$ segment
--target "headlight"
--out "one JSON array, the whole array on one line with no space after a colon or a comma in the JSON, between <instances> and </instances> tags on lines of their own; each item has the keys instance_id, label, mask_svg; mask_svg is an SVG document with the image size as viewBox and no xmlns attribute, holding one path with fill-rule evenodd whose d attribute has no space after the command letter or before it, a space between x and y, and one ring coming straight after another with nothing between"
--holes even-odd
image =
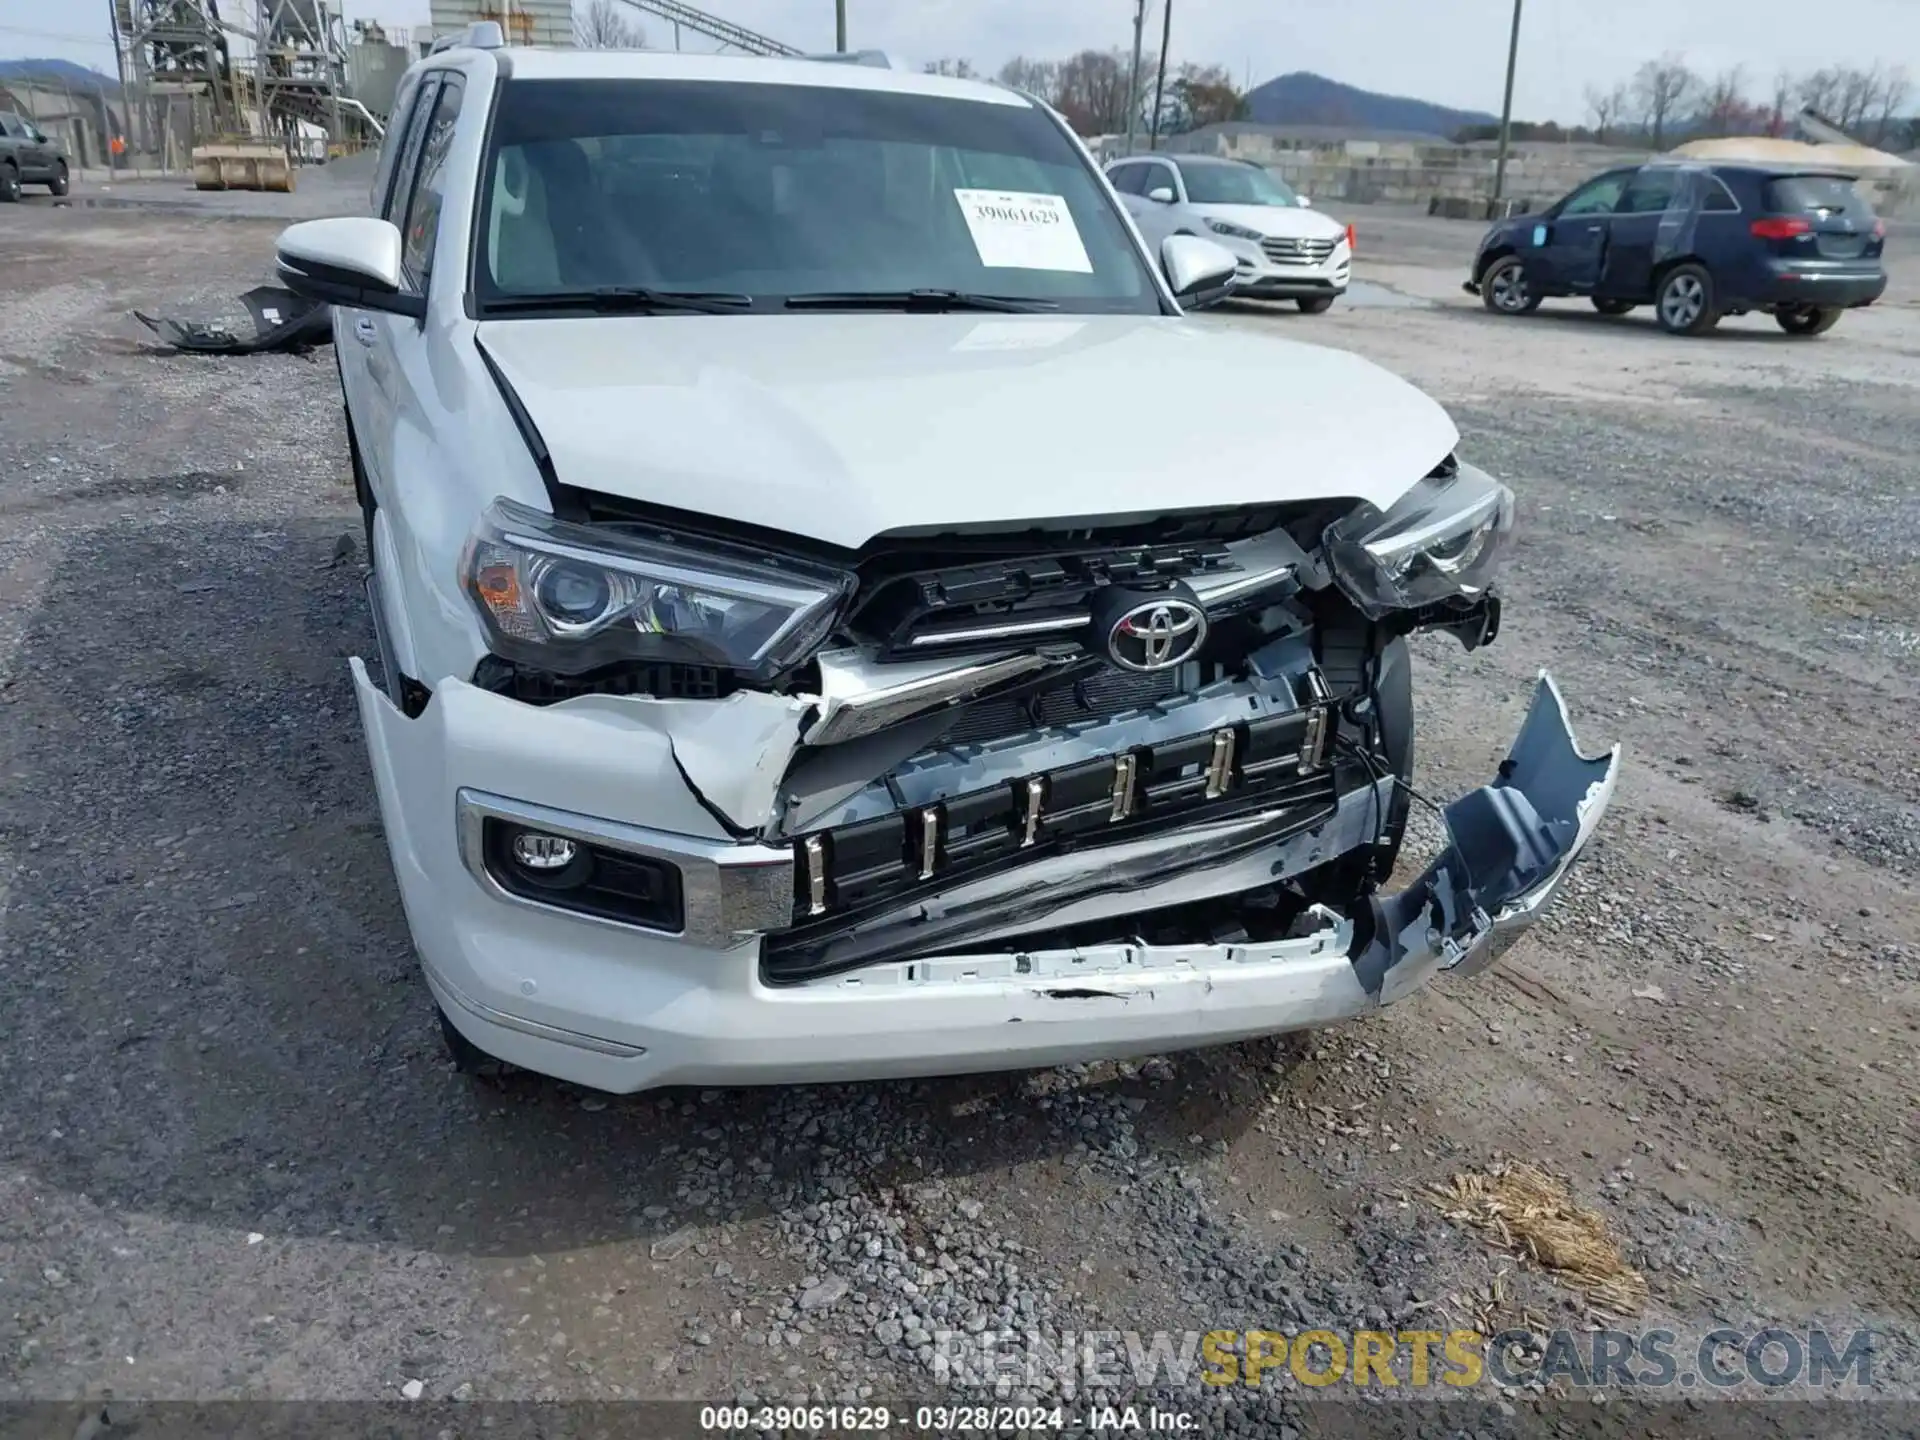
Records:
<instances>
[{"instance_id":1,"label":"headlight","mask_svg":"<svg viewBox=\"0 0 1920 1440\"><path fill-rule=\"evenodd\" d=\"M489 632L494 653L559 673L577 673L621 660L721 667L765 680L803 661L826 638L854 582L851 575L811 563L773 558L709 542L603 525L575 525L509 501L497 500L487 511L465 550L461 579Z\"/></svg>"},{"instance_id":2,"label":"headlight","mask_svg":"<svg viewBox=\"0 0 1920 1440\"><path fill-rule=\"evenodd\" d=\"M1449 473L1437 473L1420 481L1385 514L1365 503L1326 530L1323 543L1337 583L1369 619L1455 597L1475 598L1485 591L1504 551L1512 525L1513 492L1475 467L1458 465Z\"/></svg>"},{"instance_id":3,"label":"headlight","mask_svg":"<svg viewBox=\"0 0 1920 1440\"><path fill-rule=\"evenodd\" d=\"M1218 234L1247 241L1258 242L1264 238L1261 233L1249 228L1218 219L1208 219L1206 222L1209 228Z\"/></svg>"}]
</instances>

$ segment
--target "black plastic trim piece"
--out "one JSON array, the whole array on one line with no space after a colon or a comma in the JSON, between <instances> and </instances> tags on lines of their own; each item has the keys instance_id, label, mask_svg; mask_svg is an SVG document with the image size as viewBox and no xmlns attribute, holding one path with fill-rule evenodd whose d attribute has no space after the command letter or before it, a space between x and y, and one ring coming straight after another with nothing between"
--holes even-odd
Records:
<instances>
[{"instance_id":1,"label":"black plastic trim piece","mask_svg":"<svg viewBox=\"0 0 1920 1440\"><path fill-rule=\"evenodd\" d=\"M1075 883L1055 887L1043 896L1020 892L970 911L963 924L950 920L940 927L953 933L934 934L913 919L913 908L893 902L878 910L901 910L900 923L882 934L845 943L854 917L837 917L832 926L818 925L767 937L762 944L761 977L771 987L795 985L868 966L967 946L967 936L996 928L1041 906L1049 913L1078 902L1140 885L1144 878L1130 873L1113 874L1091 865ZM1154 884L1201 868L1212 868L1312 829L1336 812L1339 792L1368 782L1360 767L1342 767L1319 778L1325 794L1324 804L1304 801L1254 836L1208 851L1198 859L1157 869L1150 877ZM1276 806L1276 797L1270 793L1243 806L1229 804L1181 814L1178 826L1160 826L1170 832ZM1128 838L1120 833L1133 827L1113 826L1114 839ZM1035 856L1033 851L1020 852L1021 863Z\"/></svg>"},{"instance_id":2,"label":"black plastic trim piece","mask_svg":"<svg viewBox=\"0 0 1920 1440\"><path fill-rule=\"evenodd\" d=\"M483 853L488 874L501 889L519 899L672 934L684 930L686 915L683 879L678 867L668 862L578 840L574 861L548 879L536 879L513 860L510 849L514 833L527 828L489 815L483 822Z\"/></svg>"},{"instance_id":3,"label":"black plastic trim piece","mask_svg":"<svg viewBox=\"0 0 1920 1440\"><path fill-rule=\"evenodd\" d=\"M1104 847L1271 809L1288 808L1302 829L1326 819L1337 809L1343 773L1357 785L1365 778L1359 766L1332 765L1303 777L1293 774L1299 741L1248 777L1236 773L1236 786L1227 796L1204 798L1205 775L1178 779L1180 762L1202 763L1213 737L1207 734L1137 752L1141 767L1135 789L1140 812L1129 819L1111 820L1113 756L1066 767L1039 778L1045 786L1044 819L1035 844L1023 847L1015 827L997 822L1017 815L1021 798L1015 785L954 797L933 807L941 816L934 877L918 880L914 810L820 832L828 874L827 895L855 902L828 915L807 919L809 878L803 865L796 865L795 927L766 938L762 968L770 980L788 977L789 964L799 965L847 931L930 896L1013 870L1046 856ZM1299 711L1257 724L1287 721L1305 729ZM957 839L952 832L956 818L975 828ZM1154 752L1168 752L1157 777L1151 762ZM1243 740L1242 751L1261 754Z\"/></svg>"},{"instance_id":4,"label":"black plastic trim piece","mask_svg":"<svg viewBox=\"0 0 1920 1440\"><path fill-rule=\"evenodd\" d=\"M277 262L278 277L287 289L301 296L340 307L395 314L421 321L427 313L427 296L402 290L372 287L357 272L305 259L297 261L282 255Z\"/></svg>"},{"instance_id":5,"label":"black plastic trim piece","mask_svg":"<svg viewBox=\"0 0 1920 1440\"><path fill-rule=\"evenodd\" d=\"M581 522L588 518L586 511L572 498L572 492L560 482L549 450L530 414L502 370L477 337L474 343L539 471L553 512L558 518Z\"/></svg>"}]
</instances>

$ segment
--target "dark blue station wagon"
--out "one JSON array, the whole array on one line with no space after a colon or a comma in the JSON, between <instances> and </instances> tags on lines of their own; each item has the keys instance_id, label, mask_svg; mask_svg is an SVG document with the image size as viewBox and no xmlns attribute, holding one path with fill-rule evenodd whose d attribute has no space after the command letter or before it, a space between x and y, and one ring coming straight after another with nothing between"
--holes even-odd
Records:
<instances>
[{"instance_id":1,"label":"dark blue station wagon","mask_svg":"<svg viewBox=\"0 0 1920 1440\"><path fill-rule=\"evenodd\" d=\"M1650 303L1661 327L1674 334L1695 335L1709 331L1724 316L1763 310L1791 335L1818 335L1833 327L1844 310L1871 304L1883 295L1888 281L1882 259L1886 228L1848 174L1760 165L1662 161L1602 173L1539 214L1513 217L1493 225L1481 242L1466 288L1499 315L1530 314L1547 297L1586 296L1603 314L1621 314Z\"/></svg>"}]
</instances>

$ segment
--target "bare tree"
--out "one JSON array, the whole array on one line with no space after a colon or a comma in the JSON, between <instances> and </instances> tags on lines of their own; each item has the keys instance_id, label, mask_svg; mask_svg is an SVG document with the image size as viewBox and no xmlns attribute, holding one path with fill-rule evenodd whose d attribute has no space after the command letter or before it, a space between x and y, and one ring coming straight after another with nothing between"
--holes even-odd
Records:
<instances>
[{"instance_id":1,"label":"bare tree","mask_svg":"<svg viewBox=\"0 0 1920 1440\"><path fill-rule=\"evenodd\" d=\"M1790 72L1782 70L1775 75L1771 105L1766 134L1775 138L1784 136L1789 125L1788 112L1794 93L1796 82Z\"/></svg>"},{"instance_id":2,"label":"bare tree","mask_svg":"<svg viewBox=\"0 0 1920 1440\"><path fill-rule=\"evenodd\" d=\"M927 63L923 68L925 73L956 78L973 78L978 74L971 62L964 58L944 58Z\"/></svg>"},{"instance_id":3,"label":"bare tree","mask_svg":"<svg viewBox=\"0 0 1920 1440\"><path fill-rule=\"evenodd\" d=\"M1838 101L1843 82L1841 71L1831 68L1824 68L1802 75L1795 83L1795 97L1802 108L1810 109L1837 124L1841 123L1838 114Z\"/></svg>"},{"instance_id":4,"label":"bare tree","mask_svg":"<svg viewBox=\"0 0 1920 1440\"><path fill-rule=\"evenodd\" d=\"M1612 131L1626 119L1630 104L1630 98L1625 84L1616 84L1612 89L1604 92L1592 85L1586 88L1585 96L1589 113L1593 120L1595 139L1600 144L1608 143Z\"/></svg>"},{"instance_id":5,"label":"bare tree","mask_svg":"<svg viewBox=\"0 0 1920 1440\"><path fill-rule=\"evenodd\" d=\"M1871 70L1864 70L1857 67L1843 67L1839 72L1839 82L1835 101L1837 113L1829 117L1842 129L1852 133L1860 129L1874 108L1881 86L1881 76L1877 63Z\"/></svg>"},{"instance_id":6,"label":"bare tree","mask_svg":"<svg viewBox=\"0 0 1920 1440\"><path fill-rule=\"evenodd\" d=\"M590 49L644 49L644 32L611 0L591 0L584 9L576 8L574 12L574 39L576 47Z\"/></svg>"},{"instance_id":7,"label":"bare tree","mask_svg":"<svg viewBox=\"0 0 1920 1440\"><path fill-rule=\"evenodd\" d=\"M1004 64L998 75L1000 82L1012 88L1035 96L1057 107L1060 67L1056 62L1031 59L1018 55Z\"/></svg>"},{"instance_id":8,"label":"bare tree","mask_svg":"<svg viewBox=\"0 0 1920 1440\"><path fill-rule=\"evenodd\" d=\"M1737 133L1747 127L1751 108L1745 98L1745 79L1742 67L1737 65L1704 82L1701 103L1701 118L1709 135L1725 136Z\"/></svg>"},{"instance_id":9,"label":"bare tree","mask_svg":"<svg viewBox=\"0 0 1920 1440\"><path fill-rule=\"evenodd\" d=\"M1158 60L1152 55L1143 55L1138 92L1129 84L1130 59L1118 49L1103 51L1088 49L1058 63L1055 72L1055 92L1050 101L1082 135L1113 134L1126 128L1129 109L1138 119L1150 92L1152 72Z\"/></svg>"},{"instance_id":10,"label":"bare tree","mask_svg":"<svg viewBox=\"0 0 1920 1440\"><path fill-rule=\"evenodd\" d=\"M1874 106L1875 112L1872 143L1878 146L1887 146L1900 126L1895 116L1907 103L1912 91L1909 75L1904 66L1895 65L1884 74Z\"/></svg>"},{"instance_id":11,"label":"bare tree","mask_svg":"<svg viewBox=\"0 0 1920 1440\"><path fill-rule=\"evenodd\" d=\"M1657 59L1645 62L1636 73L1633 82L1633 93L1640 115L1656 149L1663 149L1671 126L1682 114L1698 88L1698 78L1678 53L1669 52Z\"/></svg>"}]
</instances>

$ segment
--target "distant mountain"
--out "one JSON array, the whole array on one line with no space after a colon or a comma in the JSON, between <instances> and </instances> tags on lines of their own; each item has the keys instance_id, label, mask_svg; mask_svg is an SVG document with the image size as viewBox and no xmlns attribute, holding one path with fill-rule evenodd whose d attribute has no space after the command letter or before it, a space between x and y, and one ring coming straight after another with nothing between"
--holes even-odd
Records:
<instances>
[{"instance_id":1,"label":"distant mountain","mask_svg":"<svg viewBox=\"0 0 1920 1440\"><path fill-rule=\"evenodd\" d=\"M1448 136L1465 126L1497 123L1498 117L1482 112L1458 110L1424 101L1367 91L1308 72L1294 72L1274 78L1254 88L1247 96L1250 121L1275 125L1335 125L1367 130L1412 132Z\"/></svg>"},{"instance_id":2,"label":"distant mountain","mask_svg":"<svg viewBox=\"0 0 1920 1440\"><path fill-rule=\"evenodd\" d=\"M115 79L98 71L65 59L55 58L0 59L0 84L10 79L23 81L31 79L64 84L76 92L96 92L117 93L119 87Z\"/></svg>"}]
</instances>

